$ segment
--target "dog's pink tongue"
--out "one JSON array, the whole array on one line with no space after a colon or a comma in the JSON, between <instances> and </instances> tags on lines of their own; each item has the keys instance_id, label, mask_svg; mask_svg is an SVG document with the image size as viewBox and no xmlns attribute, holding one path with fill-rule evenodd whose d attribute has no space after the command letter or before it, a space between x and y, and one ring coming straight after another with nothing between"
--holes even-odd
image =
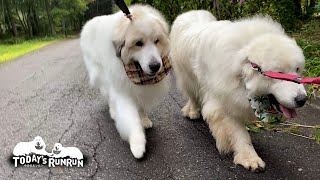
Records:
<instances>
[{"instance_id":1,"label":"dog's pink tongue","mask_svg":"<svg viewBox=\"0 0 320 180\"><path fill-rule=\"evenodd\" d=\"M280 104L280 109L283 113L286 118L288 119L292 119L297 117L297 114L295 109L291 109L284 106Z\"/></svg>"}]
</instances>

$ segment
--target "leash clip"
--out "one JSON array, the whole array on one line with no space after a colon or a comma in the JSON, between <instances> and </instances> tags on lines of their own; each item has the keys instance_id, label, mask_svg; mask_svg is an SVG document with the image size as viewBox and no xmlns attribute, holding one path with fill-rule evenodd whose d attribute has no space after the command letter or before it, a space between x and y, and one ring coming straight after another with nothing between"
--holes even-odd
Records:
<instances>
[{"instance_id":1,"label":"leash clip","mask_svg":"<svg viewBox=\"0 0 320 180\"><path fill-rule=\"evenodd\" d=\"M292 82L294 82L298 84L300 84L300 81L304 78L302 77L298 77L292 80Z\"/></svg>"},{"instance_id":2,"label":"leash clip","mask_svg":"<svg viewBox=\"0 0 320 180\"><path fill-rule=\"evenodd\" d=\"M125 14L125 15L128 19L132 21L132 14Z\"/></svg>"},{"instance_id":3,"label":"leash clip","mask_svg":"<svg viewBox=\"0 0 320 180\"><path fill-rule=\"evenodd\" d=\"M263 73L263 72L260 66L254 63L250 62L253 69L261 73L262 75Z\"/></svg>"},{"instance_id":4,"label":"leash clip","mask_svg":"<svg viewBox=\"0 0 320 180\"><path fill-rule=\"evenodd\" d=\"M124 13L126 17L132 21L132 16L126 4L123 0L115 0L116 5L118 6L120 10Z\"/></svg>"}]
</instances>

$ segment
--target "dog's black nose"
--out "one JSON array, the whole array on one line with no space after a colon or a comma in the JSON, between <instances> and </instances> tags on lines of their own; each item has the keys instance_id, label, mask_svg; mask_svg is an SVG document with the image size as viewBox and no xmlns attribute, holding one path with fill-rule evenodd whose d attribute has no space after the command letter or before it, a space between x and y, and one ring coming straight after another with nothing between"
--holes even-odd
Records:
<instances>
[{"instance_id":1,"label":"dog's black nose","mask_svg":"<svg viewBox=\"0 0 320 180\"><path fill-rule=\"evenodd\" d=\"M295 97L295 101L298 107L302 107L305 103L307 100L307 96L305 95L297 95L299 96Z\"/></svg>"},{"instance_id":2,"label":"dog's black nose","mask_svg":"<svg viewBox=\"0 0 320 180\"><path fill-rule=\"evenodd\" d=\"M149 64L149 67L152 72L155 73L160 69L161 64L157 62Z\"/></svg>"}]
</instances>

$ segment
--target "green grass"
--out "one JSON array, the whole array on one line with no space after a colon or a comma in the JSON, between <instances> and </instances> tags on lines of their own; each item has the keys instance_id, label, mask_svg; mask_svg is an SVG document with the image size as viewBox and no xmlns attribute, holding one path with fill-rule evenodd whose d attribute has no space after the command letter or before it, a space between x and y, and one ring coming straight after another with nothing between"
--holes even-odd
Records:
<instances>
[{"instance_id":1,"label":"green grass","mask_svg":"<svg viewBox=\"0 0 320 180\"><path fill-rule=\"evenodd\" d=\"M10 60L16 57L23 55L27 53L35 50L45 46L54 42L58 41L61 38L40 38L38 39L27 40L19 39L9 39L4 41L0 41L0 63L2 63Z\"/></svg>"},{"instance_id":2,"label":"green grass","mask_svg":"<svg viewBox=\"0 0 320 180\"><path fill-rule=\"evenodd\" d=\"M303 50L305 57L305 67L304 76L309 77L319 77L320 75L320 19L318 18L310 21L303 25L302 29L296 32L292 33L292 36L296 39L298 44ZM314 96L320 90L320 86L318 85L308 85L307 87L309 99L311 100L314 99L310 97Z\"/></svg>"},{"instance_id":3,"label":"green grass","mask_svg":"<svg viewBox=\"0 0 320 180\"><path fill-rule=\"evenodd\" d=\"M303 50L306 59L305 70L304 75L310 77L316 77L320 76L320 19L314 19L305 24L301 30L293 33L293 37L297 40L297 42L299 45Z\"/></svg>"}]
</instances>

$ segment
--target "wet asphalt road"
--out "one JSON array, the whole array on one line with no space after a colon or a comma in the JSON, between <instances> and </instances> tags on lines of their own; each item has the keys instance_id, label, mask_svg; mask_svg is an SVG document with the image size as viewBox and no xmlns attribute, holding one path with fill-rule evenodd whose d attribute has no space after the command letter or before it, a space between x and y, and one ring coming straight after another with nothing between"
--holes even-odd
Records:
<instances>
[{"instance_id":1,"label":"wet asphalt road","mask_svg":"<svg viewBox=\"0 0 320 180\"><path fill-rule=\"evenodd\" d=\"M215 147L215 142L203 120L190 121L182 117L180 111L185 102L180 93L176 90L174 81L169 95L165 97L160 105L151 112L150 116L155 126L146 132L148 141L146 158L137 161L131 154L128 144L121 140L109 115L106 103L101 95L95 90L88 87L88 79L82 59L79 46L79 39L74 39L56 43L0 66L0 163L0 179L320 179L320 145L311 140L277 132L264 132L251 134L256 151L266 163L266 171L261 173L253 173L233 164L231 156L220 156ZM47 146L47 151L51 151L54 143L60 142L65 146L76 146L83 152L87 160L83 168L66 168L59 167L51 168L43 167L39 168L13 167L9 160L14 146L21 141L31 141L37 134L43 138ZM304 124L314 125L319 124L320 100L299 110L300 117L297 121Z\"/></svg>"}]
</instances>

